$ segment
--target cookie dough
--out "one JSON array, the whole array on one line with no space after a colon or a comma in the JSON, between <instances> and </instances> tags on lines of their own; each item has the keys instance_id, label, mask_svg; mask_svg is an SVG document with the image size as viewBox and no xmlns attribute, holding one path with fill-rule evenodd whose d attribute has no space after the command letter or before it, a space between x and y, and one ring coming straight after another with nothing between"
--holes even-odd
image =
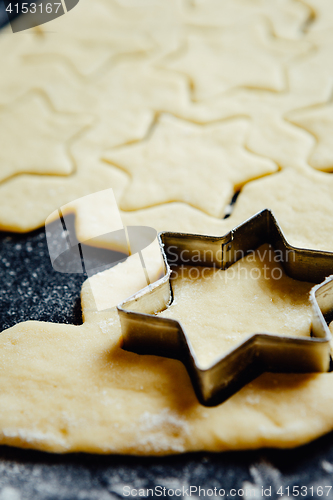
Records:
<instances>
[{"instance_id":1,"label":"cookie dough","mask_svg":"<svg viewBox=\"0 0 333 500\"><path fill-rule=\"evenodd\" d=\"M302 173L289 169L270 176L247 184L242 191L236 203L235 208L231 216L223 222L223 234L227 228L231 229L253 214L265 208L270 208L277 218L287 239L292 245L307 248L329 251L333 252L333 241L331 215L333 208L333 199L332 195L333 183L332 175L308 169L307 173Z\"/></svg>"},{"instance_id":2,"label":"cookie dough","mask_svg":"<svg viewBox=\"0 0 333 500\"><path fill-rule=\"evenodd\" d=\"M10 60L5 74L1 76L0 83L0 104L9 105L26 94L33 89L42 93L47 97L55 111L66 113L80 113L84 112L93 116L92 110L96 109L97 101L95 93L91 90L90 86L84 84L84 80L74 69L70 64L66 64L66 61L58 60L41 59L33 55L18 58L13 56ZM0 36L0 46L3 51L2 45Z\"/></svg>"},{"instance_id":3,"label":"cookie dough","mask_svg":"<svg viewBox=\"0 0 333 500\"><path fill-rule=\"evenodd\" d=\"M315 168L324 171L333 172L333 149L331 141L331 138L333 130L333 104L327 104L309 108L293 112L286 116L289 121L303 128L314 136L316 140L316 143L308 159L309 164Z\"/></svg>"},{"instance_id":4,"label":"cookie dough","mask_svg":"<svg viewBox=\"0 0 333 500\"><path fill-rule=\"evenodd\" d=\"M119 9L113 9L114 2L104 2L96 0L92 9L90 0L81 0L70 12L52 21L52 31L49 23L39 26L40 34L37 40L33 39L23 52L26 55L33 54L45 59L53 60L62 59L69 62L81 75L88 77L101 70L105 65L112 64L113 60L124 55L144 53L154 48L154 44L145 33L140 30L134 29L133 22L127 23L126 18L119 13Z\"/></svg>"},{"instance_id":5,"label":"cookie dough","mask_svg":"<svg viewBox=\"0 0 333 500\"><path fill-rule=\"evenodd\" d=\"M0 109L0 127L2 131L0 139L0 161L1 167L0 182L13 176L24 173L35 174L52 174L67 175L74 171L75 166L68 152L70 140L79 133L91 122L91 118L86 115L54 112L44 95L33 92L13 103Z\"/></svg>"},{"instance_id":6,"label":"cookie dough","mask_svg":"<svg viewBox=\"0 0 333 500\"><path fill-rule=\"evenodd\" d=\"M254 333L269 333L293 336L309 336L311 329L311 309L308 296L313 284L294 280L286 275L273 249L268 245L262 245L253 253L234 264L225 271L203 267L184 266L175 268L172 281L173 301L169 307L157 315L180 321L188 336L196 354L201 367L206 368L212 365L221 357Z\"/></svg>"},{"instance_id":7,"label":"cookie dough","mask_svg":"<svg viewBox=\"0 0 333 500\"><path fill-rule=\"evenodd\" d=\"M326 138L331 125L332 45L331 0L288 1L232 0L218 3L219 14L211 10L217 0L188 2L148 0L139 4L130 0L95 0L93 10L88 0L83 0L66 15L36 29L14 35L7 29L1 35L0 120L2 124L0 196L0 229L24 232L43 226L46 217L58 207L95 192L112 188L121 211L122 224L151 226L157 229L221 235L263 208L272 208L290 244L333 251L331 224L333 180L330 174L315 171L331 169L331 147ZM91 278L82 289L84 325L73 326L34 322L20 324L0 334L0 443L57 452L86 451L101 453L163 454L200 450L248 449L264 446L289 447L299 445L333 429L332 374L300 375L263 375L219 407L206 409L198 404L184 366L176 361L124 352L120 347L121 332L114 304L146 285L146 277L137 254L123 264ZM161 270L155 243L143 252L151 282L157 279ZM83 240L95 224L80 207L71 206L76 216L77 235ZM285 305L285 313L308 333L308 315L296 301L293 316ZM222 220L231 197L237 189L242 189L230 218ZM211 353L219 349L218 338L212 338ZM38 135L38 155L33 146Z\"/></svg>"},{"instance_id":8,"label":"cookie dough","mask_svg":"<svg viewBox=\"0 0 333 500\"><path fill-rule=\"evenodd\" d=\"M229 0L222 2L218 0L188 0L185 2L186 8L186 21L197 26L209 26L224 27L240 23L245 21L247 22L267 18L272 25L274 33L277 37L294 39L300 37L304 32L304 24L311 19L312 12L311 8L307 5L298 1L282 0L275 2L268 2L264 0L256 0L252 1L244 0Z\"/></svg>"},{"instance_id":9,"label":"cookie dough","mask_svg":"<svg viewBox=\"0 0 333 500\"><path fill-rule=\"evenodd\" d=\"M179 203L174 203L132 212L122 212L122 219L125 225L136 224L141 225L146 224L159 230L176 231L221 236L229 231L256 213L266 208L270 208L277 218L286 238L292 245L300 247L333 252L332 216L333 206L333 178L330 174L318 172L310 169L305 173L301 173L290 169L247 183L241 191L234 206L231 216L223 220L211 217L185 204Z\"/></svg>"},{"instance_id":10,"label":"cookie dough","mask_svg":"<svg viewBox=\"0 0 333 500\"><path fill-rule=\"evenodd\" d=\"M303 41L291 42L271 37L268 25L264 22L257 22L252 25L248 23L241 23L227 27L222 30L204 32L188 35L185 45L173 55L169 55L159 63L161 66L187 75L192 85L193 100L201 100L209 98L236 87L263 89L277 92L286 89L286 82L283 64L288 62L291 58L310 50L310 45ZM198 55L201 59L198 65Z\"/></svg>"},{"instance_id":11,"label":"cookie dough","mask_svg":"<svg viewBox=\"0 0 333 500\"><path fill-rule=\"evenodd\" d=\"M245 119L231 120L205 127L199 127L167 115L162 115L147 140L141 143L108 152L103 155L106 160L116 166L123 169L131 175L132 181L126 190L120 204L121 210L135 210L145 207L173 201L183 201L213 216L221 217L234 192L249 180L277 171L277 166L269 160L253 155L244 149L243 145L250 125Z\"/></svg>"},{"instance_id":12,"label":"cookie dough","mask_svg":"<svg viewBox=\"0 0 333 500\"><path fill-rule=\"evenodd\" d=\"M240 450L264 447L293 447L307 442L333 429L332 420L333 411L332 374L264 374L221 405L211 408L203 407L198 403L186 370L180 362L159 357L137 355L120 349L121 330L115 309L99 312L94 309L95 301L88 282L84 283L82 293L84 324L80 326L52 324L33 321L18 324L0 334L0 443L9 445L55 452L126 453L140 455L160 455L200 450L220 451L233 449ZM130 264L130 259L124 264L120 264L114 274L113 284L116 288L124 268ZM133 291L132 282L123 281L122 292L126 294Z\"/></svg>"},{"instance_id":13,"label":"cookie dough","mask_svg":"<svg viewBox=\"0 0 333 500\"><path fill-rule=\"evenodd\" d=\"M26 232L44 225L47 217L61 206L92 193L101 191L110 186L118 200L128 179L118 170L96 162L93 169L86 166L81 166L70 176L50 176L19 175L0 185L1 196L0 207L1 218L0 229L6 231Z\"/></svg>"}]
</instances>

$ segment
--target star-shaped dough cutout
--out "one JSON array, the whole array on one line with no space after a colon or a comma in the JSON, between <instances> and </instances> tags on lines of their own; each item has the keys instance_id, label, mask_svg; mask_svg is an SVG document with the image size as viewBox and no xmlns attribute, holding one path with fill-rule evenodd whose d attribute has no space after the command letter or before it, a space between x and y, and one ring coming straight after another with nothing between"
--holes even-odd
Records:
<instances>
[{"instance_id":1,"label":"star-shaped dough cutout","mask_svg":"<svg viewBox=\"0 0 333 500\"><path fill-rule=\"evenodd\" d=\"M73 172L74 166L68 151L68 142L87 126L92 120L89 116L81 114L57 113L52 109L44 96L36 93L31 93L10 105L0 108L0 127L2 131L0 138L0 160L1 166L0 181L21 173L38 174L48 174L67 175Z\"/></svg>"},{"instance_id":2,"label":"star-shaped dough cutout","mask_svg":"<svg viewBox=\"0 0 333 500\"><path fill-rule=\"evenodd\" d=\"M263 0L256 0L254 3L247 0L228 0L222 2L218 0L184 0L186 7L186 21L197 26L225 26L236 25L245 21L250 22L256 19L267 18L273 27L274 34L279 37L292 39L300 37L303 33L304 24L311 17L312 11L307 5L296 0L279 0L274 2Z\"/></svg>"},{"instance_id":3,"label":"star-shaped dough cutout","mask_svg":"<svg viewBox=\"0 0 333 500\"><path fill-rule=\"evenodd\" d=\"M253 25L238 25L226 28L217 32L210 33L190 34L183 48L165 58L158 65L188 75L193 89L193 100L201 100L209 98L236 87L254 88L275 91L281 91L286 88L285 72L283 64L288 62L293 56L298 55L309 49L309 44L304 42L289 42L271 37L265 23L257 23Z\"/></svg>"},{"instance_id":4,"label":"star-shaped dough cutout","mask_svg":"<svg viewBox=\"0 0 333 500\"><path fill-rule=\"evenodd\" d=\"M162 115L147 140L134 145L107 152L103 155L104 159L129 173L131 177L131 181L119 205L122 210L135 210L145 207L173 201L183 201L211 215L218 217L223 215L224 208L232 196L233 191L252 179L277 171L277 166L269 160L254 155L245 150L243 146L249 125L246 119L231 120L205 127L198 126L176 119L172 116Z\"/></svg>"},{"instance_id":5,"label":"star-shaped dough cutout","mask_svg":"<svg viewBox=\"0 0 333 500\"><path fill-rule=\"evenodd\" d=\"M333 147L332 143L333 125L333 103L313 107L292 112L286 115L286 119L292 123L304 129L315 137L316 143L308 159L309 164L314 168L325 171L333 171Z\"/></svg>"},{"instance_id":6,"label":"star-shaped dough cutout","mask_svg":"<svg viewBox=\"0 0 333 500\"><path fill-rule=\"evenodd\" d=\"M209 406L221 403L263 371L284 372L326 372L329 368L331 334L324 316L333 307L333 275L324 280L333 270L333 253L315 252L291 246L285 238L275 217L269 210L263 210L221 237L214 237L167 232L159 233L160 245L165 261L166 275L151 286L134 295L118 305L125 349L141 354L150 354L170 357L182 361L187 369L200 402ZM321 284L313 288L314 283Z\"/></svg>"}]
</instances>

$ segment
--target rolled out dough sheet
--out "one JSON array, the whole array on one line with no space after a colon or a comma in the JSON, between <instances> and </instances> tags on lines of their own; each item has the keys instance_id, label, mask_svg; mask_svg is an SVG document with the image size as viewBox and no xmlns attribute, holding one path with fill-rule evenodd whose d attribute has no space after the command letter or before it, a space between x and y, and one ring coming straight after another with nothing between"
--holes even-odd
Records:
<instances>
[{"instance_id":1,"label":"rolled out dough sheet","mask_svg":"<svg viewBox=\"0 0 333 500\"><path fill-rule=\"evenodd\" d=\"M0 443L54 452L126 453L140 455L160 455L200 450L220 451L249 449L263 447L293 447L307 442L333 429L333 374L264 374L221 405L211 408L203 407L198 403L185 368L180 362L159 357L138 355L120 349L121 332L116 309L97 313L89 282L85 282L82 289L84 324L80 326L63 325L31 321L16 325L0 334ZM113 272L113 283L116 287L130 262L130 258L126 263L118 265ZM123 280L119 296L134 293L133 280ZM105 281L101 278L101 296Z\"/></svg>"},{"instance_id":2,"label":"rolled out dough sheet","mask_svg":"<svg viewBox=\"0 0 333 500\"><path fill-rule=\"evenodd\" d=\"M0 182L22 173L37 174L44 174L67 175L75 171L75 165L69 153L70 140L79 134L93 120L88 115L71 113L59 113L54 111L44 94L36 92L31 92L14 103L0 108L0 127L2 131L0 138Z\"/></svg>"},{"instance_id":3,"label":"rolled out dough sheet","mask_svg":"<svg viewBox=\"0 0 333 500\"><path fill-rule=\"evenodd\" d=\"M284 71L284 65L294 57L309 50L309 44L305 41L289 41L272 37L268 23L261 20L256 22L239 23L218 30L189 34L181 50L169 55L160 62L161 66L188 76L193 85L193 98L198 101L206 99L237 87L263 89L273 91L283 91L287 84ZM197 63L200 56L200 64Z\"/></svg>"},{"instance_id":4,"label":"rolled out dough sheet","mask_svg":"<svg viewBox=\"0 0 333 500\"><path fill-rule=\"evenodd\" d=\"M264 0L255 0L251 2L244 0L227 0L222 3L218 0L198 0L190 1L188 0L185 4L187 8L185 12L186 20L192 24L200 26L215 26L225 27L245 21L268 18L273 27L274 34L282 38L288 38L293 39L302 36L305 22L311 17L311 10L308 5L296 1L284 0L280 0L276 2L268 2Z\"/></svg>"}]
</instances>

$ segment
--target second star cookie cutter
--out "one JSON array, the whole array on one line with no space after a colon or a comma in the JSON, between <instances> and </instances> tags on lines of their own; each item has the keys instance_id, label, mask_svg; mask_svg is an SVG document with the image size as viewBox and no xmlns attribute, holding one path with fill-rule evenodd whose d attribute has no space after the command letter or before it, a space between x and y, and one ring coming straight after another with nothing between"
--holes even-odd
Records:
<instances>
[{"instance_id":1,"label":"second star cookie cutter","mask_svg":"<svg viewBox=\"0 0 333 500\"><path fill-rule=\"evenodd\" d=\"M166 232L159 233L159 241L164 260L166 273L164 277L124 301L117 306L121 324L123 348L136 353L158 355L182 361L187 369L199 402L206 406L214 406L224 401L246 384L265 371L302 373L311 372L328 372L330 363L330 348L331 334L327 323L333 312L333 276L325 278L333 273L333 253L299 248L290 245L284 236L276 218L270 210L265 209L238 226L222 237ZM310 294L310 301L312 309L312 337L295 337L266 333L254 333L207 368L201 367L184 328L178 320L156 316L157 313L167 308L172 302L171 269L169 263L172 254L172 264L179 265L184 264L184 253L186 253L186 265L214 267L225 270L249 252L254 250L264 243L269 243L282 257L282 265L287 275L300 281L320 283L312 288ZM195 255L195 261L191 259L191 254Z\"/></svg>"}]
</instances>

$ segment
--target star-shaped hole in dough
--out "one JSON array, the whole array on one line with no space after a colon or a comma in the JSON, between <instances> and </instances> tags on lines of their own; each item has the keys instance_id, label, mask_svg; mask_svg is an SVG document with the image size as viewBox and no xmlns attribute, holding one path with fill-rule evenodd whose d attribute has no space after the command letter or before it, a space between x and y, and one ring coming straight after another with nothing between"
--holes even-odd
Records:
<instances>
[{"instance_id":1,"label":"star-shaped hole in dough","mask_svg":"<svg viewBox=\"0 0 333 500\"><path fill-rule=\"evenodd\" d=\"M277 171L277 167L272 161L256 156L245 150L243 146L249 126L248 120L242 119L231 120L205 127L197 126L166 115L161 115L152 133L146 140L134 145L107 152L103 155L104 159L129 173L132 179L119 205L122 210L134 210L167 202L182 201L202 210L210 215L221 217L234 191L250 180Z\"/></svg>"},{"instance_id":2,"label":"star-shaped hole in dough","mask_svg":"<svg viewBox=\"0 0 333 500\"><path fill-rule=\"evenodd\" d=\"M1 130L0 143L0 160L1 166L0 181L21 173L38 174L47 174L68 175L73 172L75 167L68 151L68 142L87 126L92 121L89 116L81 114L59 113L52 109L45 96L34 92L27 95L10 105L0 108L0 126Z\"/></svg>"},{"instance_id":3,"label":"star-shaped hole in dough","mask_svg":"<svg viewBox=\"0 0 333 500\"><path fill-rule=\"evenodd\" d=\"M304 42L292 42L272 37L265 23L257 23L253 25L237 25L213 32L188 35L185 46L173 54L169 55L159 62L160 66L179 72L188 76L192 86L194 100L201 100L209 98L236 87L254 88L280 92L286 88L285 70L283 65L293 57L309 50L309 44Z\"/></svg>"}]
</instances>

